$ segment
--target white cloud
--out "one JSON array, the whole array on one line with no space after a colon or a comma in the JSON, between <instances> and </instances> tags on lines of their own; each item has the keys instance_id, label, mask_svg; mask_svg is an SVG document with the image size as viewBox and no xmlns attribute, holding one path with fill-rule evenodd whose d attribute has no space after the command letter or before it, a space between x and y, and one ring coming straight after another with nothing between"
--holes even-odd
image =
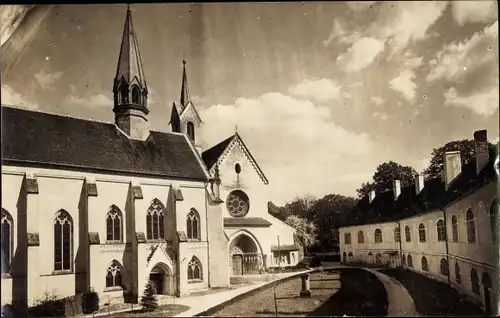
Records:
<instances>
[{"instance_id":1,"label":"white cloud","mask_svg":"<svg viewBox=\"0 0 500 318\"><path fill-rule=\"evenodd\" d=\"M90 108L108 107L112 107L114 104L113 98L110 95L99 93L89 97L83 98L72 95L68 97L67 102L76 105L78 105Z\"/></svg>"},{"instance_id":2,"label":"white cloud","mask_svg":"<svg viewBox=\"0 0 500 318\"><path fill-rule=\"evenodd\" d=\"M446 45L437 55L435 59L430 62L432 69L425 80L432 81L440 79L445 79L449 81L453 81L463 77L479 67L487 63L498 62L498 20L496 22L487 27L481 32L476 33L469 39L462 42L456 42ZM498 66L493 67L498 68Z\"/></svg>"},{"instance_id":3,"label":"white cloud","mask_svg":"<svg viewBox=\"0 0 500 318\"><path fill-rule=\"evenodd\" d=\"M469 109L478 114L485 116L490 116L494 114L498 110L499 100L499 96L498 81L496 86L490 89L467 96L460 97L456 90L453 86L444 94L445 100L445 105L450 106L455 106L464 108Z\"/></svg>"},{"instance_id":4,"label":"white cloud","mask_svg":"<svg viewBox=\"0 0 500 318\"><path fill-rule=\"evenodd\" d=\"M384 102L385 101L381 98L376 96L372 96L371 99L371 100L374 104L378 106L379 105L383 104Z\"/></svg>"},{"instance_id":5,"label":"white cloud","mask_svg":"<svg viewBox=\"0 0 500 318\"><path fill-rule=\"evenodd\" d=\"M33 6L34 5L0 5L0 19L1 45L3 45L12 35L21 24L23 21L26 15Z\"/></svg>"},{"instance_id":6,"label":"white cloud","mask_svg":"<svg viewBox=\"0 0 500 318\"><path fill-rule=\"evenodd\" d=\"M39 108L38 104L34 103L30 101L24 96L14 91L10 86L3 84L1 87L1 102L2 104L13 105L17 105L26 107L34 109L38 109Z\"/></svg>"},{"instance_id":7,"label":"white cloud","mask_svg":"<svg viewBox=\"0 0 500 318\"><path fill-rule=\"evenodd\" d=\"M375 112L371 114L375 118L379 119L384 120L384 121L389 119L391 117L388 114L384 113Z\"/></svg>"},{"instance_id":8,"label":"white cloud","mask_svg":"<svg viewBox=\"0 0 500 318\"><path fill-rule=\"evenodd\" d=\"M360 162L370 157L365 155L374 149L373 142L368 134L351 132L333 122L329 108L316 105L312 100L299 99L279 93L267 93L257 98L239 98L231 105L215 105L202 110L201 115L205 122L202 132L206 145L212 146L233 133L236 123L240 134L270 180L269 190L273 199L285 201L301 194L309 192L315 195L322 195L334 192L336 186L339 192L345 192L347 187L353 191L360 184L354 183L346 185L335 179L342 173L358 173Z\"/></svg>"},{"instance_id":9,"label":"white cloud","mask_svg":"<svg viewBox=\"0 0 500 318\"><path fill-rule=\"evenodd\" d=\"M422 63L423 57L417 57L415 58L410 58L404 61L403 65L401 67L399 75L391 80L389 83L389 87L394 90L402 94L405 99L411 103L414 99L417 88L415 81L416 76L415 71ZM406 55L408 58L409 54Z\"/></svg>"},{"instance_id":10,"label":"white cloud","mask_svg":"<svg viewBox=\"0 0 500 318\"><path fill-rule=\"evenodd\" d=\"M363 37L356 41L347 51L347 52L341 55L337 59L337 64L344 68L345 71L350 72L355 72L360 70L366 67L372 63L375 59L384 49L384 43L381 41L371 37Z\"/></svg>"},{"instance_id":11,"label":"white cloud","mask_svg":"<svg viewBox=\"0 0 500 318\"><path fill-rule=\"evenodd\" d=\"M289 93L295 97L306 98L311 98L319 102L326 102L338 99L340 96L340 86L334 81L327 79L312 79L304 80L298 84L290 88L289 89Z\"/></svg>"},{"instance_id":12,"label":"white cloud","mask_svg":"<svg viewBox=\"0 0 500 318\"><path fill-rule=\"evenodd\" d=\"M42 70L33 76L35 77L35 78L39 84L42 89L53 90L55 89L55 84L57 80L61 77L63 73L62 72L50 73L46 73L46 72Z\"/></svg>"},{"instance_id":13,"label":"white cloud","mask_svg":"<svg viewBox=\"0 0 500 318\"><path fill-rule=\"evenodd\" d=\"M497 8L497 1L482 1L454 1L452 4L452 15L455 20L459 25L463 25L467 23L485 23L494 21L498 17Z\"/></svg>"}]
</instances>

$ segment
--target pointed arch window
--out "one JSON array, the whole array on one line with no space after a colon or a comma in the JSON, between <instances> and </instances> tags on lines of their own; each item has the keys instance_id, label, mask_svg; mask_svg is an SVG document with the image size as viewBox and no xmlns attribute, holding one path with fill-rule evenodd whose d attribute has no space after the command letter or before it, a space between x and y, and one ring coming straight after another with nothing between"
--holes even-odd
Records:
<instances>
[{"instance_id":1,"label":"pointed arch window","mask_svg":"<svg viewBox=\"0 0 500 318\"><path fill-rule=\"evenodd\" d=\"M454 214L451 219L452 227L452 238L453 242L458 242L458 223L457 218Z\"/></svg>"},{"instance_id":2,"label":"pointed arch window","mask_svg":"<svg viewBox=\"0 0 500 318\"><path fill-rule=\"evenodd\" d=\"M428 261L426 257L424 255L421 259L421 265L422 271L426 271L427 272L429 271L428 266Z\"/></svg>"},{"instance_id":3,"label":"pointed arch window","mask_svg":"<svg viewBox=\"0 0 500 318\"><path fill-rule=\"evenodd\" d=\"M409 226L405 226L405 236L406 242L411 242L411 232Z\"/></svg>"},{"instance_id":4,"label":"pointed arch window","mask_svg":"<svg viewBox=\"0 0 500 318\"><path fill-rule=\"evenodd\" d=\"M407 257L407 263L408 267L413 267L412 257L413 256L409 255Z\"/></svg>"},{"instance_id":5,"label":"pointed arch window","mask_svg":"<svg viewBox=\"0 0 500 318\"><path fill-rule=\"evenodd\" d=\"M60 210L56 215L54 222L54 271L68 271L72 269L71 262L72 258L73 230L73 224L70 214L63 210Z\"/></svg>"},{"instance_id":6,"label":"pointed arch window","mask_svg":"<svg viewBox=\"0 0 500 318\"><path fill-rule=\"evenodd\" d=\"M128 103L129 99L129 91L128 86L124 83L122 83L120 87L120 98L121 103Z\"/></svg>"},{"instance_id":7,"label":"pointed arch window","mask_svg":"<svg viewBox=\"0 0 500 318\"><path fill-rule=\"evenodd\" d=\"M147 211L146 221L147 223L147 240L153 240L164 239L164 209L163 205L159 200L155 199L151 204Z\"/></svg>"},{"instance_id":8,"label":"pointed arch window","mask_svg":"<svg viewBox=\"0 0 500 318\"><path fill-rule=\"evenodd\" d=\"M199 240L201 239L200 226L200 220L198 212L193 208L194 209L191 209L187 217L186 225L187 227L187 237L188 239Z\"/></svg>"},{"instance_id":9,"label":"pointed arch window","mask_svg":"<svg viewBox=\"0 0 500 318\"><path fill-rule=\"evenodd\" d=\"M120 210L116 206L112 206L108 212L106 216L106 240L109 241L121 242L123 240L122 235L122 214Z\"/></svg>"},{"instance_id":10,"label":"pointed arch window","mask_svg":"<svg viewBox=\"0 0 500 318\"><path fill-rule=\"evenodd\" d=\"M472 267L470 275L471 277L471 288L472 292L478 295L480 294L479 281L476 269Z\"/></svg>"},{"instance_id":11,"label":"pointed arch window","mask_svg":"<svg viewBox=\"0 0 500 318\"><path fill-rule=\"evenodd\" d=\"M363 244L364 242L364 235L363 231L359 231L358 234L358 242L359 244Z\"/></svg>"},{"instance_id":12,"label":"pointed arch window","mask_svg":"<svg viewBox=\"0 0 500 318\"><path fill-rule=\"evenodd\" d=\"M192 122L188 122L187 125L187 134L189 138L193 141L195 141L195 128L193 123Z\"/></svg>"},{"instance_id":13,"label":"pointed arch window","mask_svg":"<svg viewBox=\"0 0 500 318\"><path fill-rule=\"evenodd\" d=\"M440 261L440 271L441 275L448 276L449 276L449 268L447 260L444 258L443 257Z\"/></svg>"},{"instance_id":14,"label":"pointed arch window","mask_svg":"<svg viewBox=\"0 0 500 318\"><path fill-rule=\"evenodd\" d=\"M395 242L399 242L401 241L400 232L399 228L397 226L394 230L394 238Z\"/></svg>"},{"instance_id":15,"label":"pointed arch window","mask_svg":"<svg viewBox=\"0 0 500 318\"><path fill-rule=\"evenodd\" d=\"M490 215L490 223L492 239L493 242L496 242L498 237L498 231L497 227L498 221L497 223L498 211L498 202L496 198L492 203L491 202L489 217Z\"/></svg>"},{"instance_id":16,"label":"pointed arch window","mask_svg":"<svg viewBox=\"0 0 500 318\"><path fill-rule=\"evenodd\" d=\"M135 86L133 86L132 91L132 103L135 104L140 104L140 91L139 87Z\"/></svg>"},{"instance_id":17,"label":"pointed arch window","mask_svg":"<svg viewBox=\"0 0 500 318\"><path fill-rule=\"evenodd\" d=\"M1 273L5 274L10 272L10 267L12 255L13 231L13 221L11 215L7 211L2 208L1 217Z\"/></svg>"},{"instance_id":18,"label":"pointed arch window","mask_svg":"<svg viewBox=\"0 0 500 318\"><path fill-rule=\"evenodd\" d=\"M419 226L418 233L419 231L419 241L422 242L426 242L426 235L425 226L421 223Z\"/></svg>"},{"instance_id":19,"label":"pointed arch window","mask_svg":"<svg viewBox=\"0 0 500 318\"><path fill-rule=\"evenodd\" d=\"M383 240L382 235L382 231L380 229L376 229L374 233L374 237L375 243L382 243Z\"/></svg>"},{"instance_id":20,"label":"pointed arch window","mask_svg":"<svg viewBox=\"0 0 500 318\"><path fill-rule=\"evenodd\" d=\"M203 281L202 265L201 264L200 260L195 256L194 255L188 264L187 273L188 271L188 283L194 283Z\"/></svg>"},{"instance_id":21,"label":"pointed arch window","mask_svg":"<svg viewBox=\"0 0 500 318\"><path fill-rule=\"evenodd\" d=\"M115 260L114 260L108 268L107 270L106 277L106 286L107 288L114 287L122 287L122 267L120 263Z\"/></svg>"},{"instance_id":22,"label":"pointed arch window","mask_svg":"<svg viewBox=\"0 0 500 318\"><path fill-rule=\"evenodd\" d=\"M438 241L446 241L446 228L444 222L444 220L440 219L437 223L437 225L436 230L437 228L437 233Z\"/></svg>"},{"instance_id":23,"label":"pointed arch window","mask_svg":"<svg viewBox=\"0 0 500 318\"><path fill-rule=\"evenodd\" d=\"M469 208L466 213L466 223L467 235L468 243L475 243L476 239L475 218L471 209Z\"/></svg>"}]
</instances>

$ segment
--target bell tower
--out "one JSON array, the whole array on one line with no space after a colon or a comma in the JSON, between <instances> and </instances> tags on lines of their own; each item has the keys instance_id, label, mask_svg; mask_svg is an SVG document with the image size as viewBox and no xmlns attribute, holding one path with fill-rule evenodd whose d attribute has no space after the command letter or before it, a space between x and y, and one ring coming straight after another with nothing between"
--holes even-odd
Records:
<instances>
[{"instance_id":1,"label":"bell tower","mask_svg":"<svg viewBox=\"0 0 500 318\"><path fill-rule=\"evenodd\" d=\"M145 140L149 134L149 127L147 117L149 112L147 105L148 90L145 77L136 34L133 28L130 6L128 4L117 68L113 86L114 102L115 124L131 138L134 139Z\"/></svg>"}]
</instances>

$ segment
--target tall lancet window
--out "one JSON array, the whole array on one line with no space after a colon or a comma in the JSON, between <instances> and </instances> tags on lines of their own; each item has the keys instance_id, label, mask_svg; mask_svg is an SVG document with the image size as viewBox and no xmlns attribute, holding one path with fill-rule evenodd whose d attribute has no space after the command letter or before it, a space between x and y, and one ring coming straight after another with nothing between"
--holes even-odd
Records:
<instances>
[{"instance_id":1,"label":"tall lancet window","mask_svg":"<svg viewBox=\"0 0 500 318\"><path fill-rule=\"evenodd\" d=\"M60 210L56 215L54 222L54 271L71 270L72 248L73 224L70 215L66 211Z\"/></svg>"},{"instance_id":2,"label":"tall lancet window","mask_svg":"<svg viewBox=\"0 0 500 318\"><path fill-rule=\"evenodd\" d=\"M146 223L147 221L147 239L150 240L164 239L164 207L162 203L158 200L154 199L149 208L147 212Z\"/></svg>"},{"instance_id":3,"label":"tall lancet window","mask_svg":"<svg viewBox=\"0 0 500 318\"><path fill-rule=\"evenodd\" d=\"M12 227L13 223L12 218L6 210L2 209L1 218L1 274L9 273L12 254Z\"/></svg>"},{"instance_id":4,"label":"tall lancet window","mask_svg":"<svg viewBox=\"0 0 500 318\"><path fill-rule=\"evenodd\" d=\"M135 85L132 89L132 103L135 104L140 104L140 91L138 87L136 86Z\"/></svg>"},{"instance_id":5,"label":"tall lancet window","mask_svg":"<svg viewBox=\"0 0 500 318\"><path fill-rule=\"evenodd\" d=\"M187 132L189 139L190 137L192 141L195 141L195 131L194 124L192 122L188 122L187 125Z\"/></svg>"},{"instance_id":6,"label":"tall lancet window","mask_svg":"<svg viewBox=\"0 0 500 318\"><path fill-rule=\"evenodd\" d=\"M190 239L199 240L201 239L200 234L200 222L199 215L195 209L191 209L187 217L187 225L186 223L187 229L187 238Z\"/></svg>"},{"instance_id":7,"label":"tall lancet window","mask_svg":"<svg viewBox=\"0 0 500 318\"><path fill-rule=\"evenodd\" d=\"M128 103L129 99L128 97L129 92L128 87L125 83L122 83L120 87L120 93L121 103Z\"/></svg>"},{"instance_id":8,"label":"tall lancet window","mask_svg":"<svg viewBox=\"0 0 500 318\"><path fill-rule=\"evenodd\" d=\"M106 218L106 240L109 241L122 242L122 215L120 210L116 206L112 206L108 212Z\"/></svg>"}]
</instances>

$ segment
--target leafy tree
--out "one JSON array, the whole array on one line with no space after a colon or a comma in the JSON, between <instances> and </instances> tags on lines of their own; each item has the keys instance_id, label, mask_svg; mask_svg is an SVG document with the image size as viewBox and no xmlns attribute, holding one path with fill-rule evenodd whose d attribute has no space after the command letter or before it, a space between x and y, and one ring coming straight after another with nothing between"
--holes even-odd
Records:
<instances>
[{"instance_id":1,"label":"leafy tree","mask_svg":"<svg viewBox=\"0 0 500 318\"><path fill-rule=\"evenodd\" d=\"M301 243L305 250L312 246L316 243L317 235L317 230L316 225L312 222L304 218L299 217L295 215L291 215L286 219L285 223L292 227L296 230L296 234Z\"/></svg>"},{"instance_id":2,"label":"leafy tree","mask_svg":"<svg viewBox=\"0 0 500 318\"><path fill-rule=\"evenodd\" d=\"M294 215L303 218L305 218L310 221L313 219L312 208L316 200L312 195L307 195L303 197L298 197L293 200L285 205L286 213L288 215Z\"/></svg>"},{"instance_id":3,"label":"leafy tree","mask_svg":"<svg viewBox=\"0 0 500 318\"><path fill-rule=\"evenodd\" d=\"M142 297L141 296L141 301L142 309L147 312L151 312L157 310L158 306L157 300L155 296L155 292L151 281L149 280L146 285L144 293Z\"/></svg>"},{"instance_id":4,"label":"leafy tree","mask_svg":"<svg viewBox=\"0 0 500 318\"><path fill-rule=\"evenodd\" d=\"M285 221L288 216L288 211L284 207L280 207L276 206L273 202L269 201L268 204L268 212L274 217L282 221Z\"/></svg>"},{"instance_id":5,"label":"leafy tree","mask_svg":"<svg viewBox=\"0 0 500 318\"><path fill-rule=\"evenodd\" d=\"M414 179L415 171L412 167L408 166L404 166L400 164L393 161L388 161L390 162L383 163L378 166L373 176L373 183L368 182L362 184L361 188L357 189L357 192L360 197L361 198L366 195L372 190L374 190L381 193L381 192L392 191L392 180L401 180L401 187L407 186L411 184Z\"/></svg>"}]
</instances>

